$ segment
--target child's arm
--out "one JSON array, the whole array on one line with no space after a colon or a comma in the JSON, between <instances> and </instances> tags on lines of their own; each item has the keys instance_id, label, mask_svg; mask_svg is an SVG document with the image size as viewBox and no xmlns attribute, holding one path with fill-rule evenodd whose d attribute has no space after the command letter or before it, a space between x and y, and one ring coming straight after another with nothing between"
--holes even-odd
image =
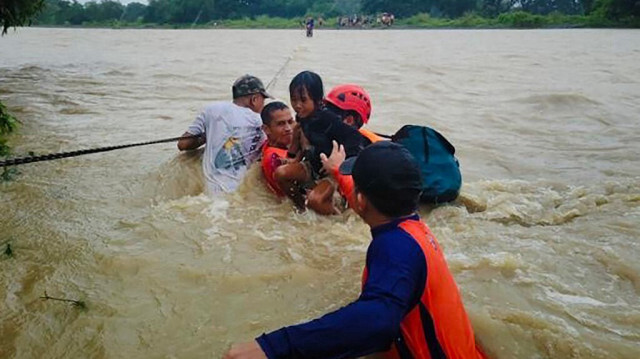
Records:
<instances>
[{"instance_id":1,"label":"child's arm","mask_svg":"<svg viewBox=\"0 0 640 359\"><path fill-rule=\"evenodd\" d=\"M300 161L301 157L302 157L303 143L304 142L308 143L305 138L300 124L296 124L293 130L293 136L292 141L288 149L287 154L287 159L290 161Z\"/></svg>"},{"instance_id":2,"label":"child's arm","mask_svg":"<svg viewBox=\"0 0 640 359\"><path fill-rule=\"evenodd\" d=\"M352 176L340 174L339 169L340 165L344 162L346 155L343 145L338 145L337 141L333 141L333 150L328 158L323 152L320 156L324 170L335 179L338 184L338 189L342 196L347 199L348 204L350 208L354 208L355 203L353 198L354 182Z\"/></svg>"}]
</instances>

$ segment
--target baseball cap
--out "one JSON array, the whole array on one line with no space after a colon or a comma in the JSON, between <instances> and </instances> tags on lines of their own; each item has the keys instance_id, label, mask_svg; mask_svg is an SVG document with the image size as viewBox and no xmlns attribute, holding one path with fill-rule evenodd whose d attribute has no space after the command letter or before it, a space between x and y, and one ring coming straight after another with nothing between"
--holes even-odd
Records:
<instances>
[{"instance_id":1,"label":"baseball cap","mask_svg":"<svg viewBox=\"0 0 640 359\"><path fill-rule=\"evenodd\" d=\"M251 75L247 74L242 76L235 81L232 87L233 99L243 96L260 93L268 98L274 98L269 94L267 93L262 81L258 78Z\"/></svg>"},{"instance_id":2,"label":"baseball cap","mask_svg":"<svg viewBox=\"0 0 640 359\"><path fill-rule=\"evenodd\" d=\"M420 170L416 161L406 148L396 143L389 141L379 141L365 148L358 156L346 159L339 168L340 174L352 175L356 186L363 194L389 200L418 198L422 190L422 183Z\"/></svg>"}]
</instances>

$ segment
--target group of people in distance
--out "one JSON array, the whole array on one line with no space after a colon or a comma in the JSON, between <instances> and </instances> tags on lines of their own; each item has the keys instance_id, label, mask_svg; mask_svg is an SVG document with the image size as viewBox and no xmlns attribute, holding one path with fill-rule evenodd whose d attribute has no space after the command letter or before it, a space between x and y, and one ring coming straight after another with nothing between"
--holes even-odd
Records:
<instances>
[{"instance_id":1,"label":"group of people in distance","mask_svg":"<svg viewBox=\"0 0 640 359\"><path fill-rule=\"evenodd\" d=\"M178 143L179 150L195 149L205 144L203 167L212 193L233 191L244 175L248 166L262 155L262 169L269 188L277 195L290 198L299 210L310 208L321 214L336 214L348 207L355 211L371 229L372 239L367 252L360 297L351 304L309 322L285 327L262 335L250 342L233 345L223 357L231 359L271 358L354 358L373 353L382 353L391 358L486 358L476 340L457 287L437 240L417 213L422 184L418 166L406 148L363 129L371 114L371 99L363 88L350 84L337 86L325 96L321 77L312 71L303 71L294 77L289 86L291 108L281 101L264 102L270 97L259 78L248 75L239 78L232 87L233 101L212 103L198 116Z\"/></svg>"}]
</instances>

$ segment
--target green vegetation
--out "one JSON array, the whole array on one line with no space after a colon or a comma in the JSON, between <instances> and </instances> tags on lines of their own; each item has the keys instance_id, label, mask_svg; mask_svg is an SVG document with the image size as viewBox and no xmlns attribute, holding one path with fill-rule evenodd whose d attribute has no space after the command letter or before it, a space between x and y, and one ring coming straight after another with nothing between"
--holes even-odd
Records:
<instances>
[{"instance_id":1,"label":"green vegetation","mask_svg":"<svg viewBox=\"0 0 640 359\"><path fill-rule=\"evenodd\" d=\"M19 26L30 25L33 18L43 7L45 0L2 0L0 3L0 24L2 27L2 36L6 33L9 27L15 27Z\"/></svg>"},{"instance_id":2,"label":"green vegetation","mask_svg":"<svg viewBox=\"0 0 640 359\"><path fill-rule=\"evenodd\" d=\"M3 167L2 173L0 173L0 182L7 182L12 181L21 173L14 167Z\"/></svg>"},{"instance_id":3,"label":"green vegetation","mask_svg":"<svg viewBox=\"0 0 640 359\"><path fill-rule=\"evenodd\" d=\"M16 130L18 126L18 120L8 112L4 104L0 101L0 157L5 157L9 155L11 151L10 147L6 144L8 135ZM13 180L18 174L18 172L15 168L3 166L0 175L0 182L5 182Z\"/></svg>"},{"instance_id":4,"label":"green vegetation","mask_svg":"<svg viewBox=\"0 0 640 359\"><path fill-rule=\"evenodd\" d=\"M467 13L460 17L454 19L440 18L434 18L426 14L418 14L405 19L401 19L395 22L398 26L410 28L550 28L603 27L640 27L640 23L626 22L616 22L594 15L587 16L583 15L567 15L556 12L546 15L537 15L521 11L514 11L516 12L503 13L494 18L489 18L483 17L475 13Z\"/></svg>"},{"instance_id":5,"label":"green vegetation","mask_svg":"<svg viewBox=\"0 0 640 359\"><path fill-rule=\"evenodd\" d=\"M305 17L311 16L325 19L323 27L336 27L338 17L368 14L365 21L356 27L380 27L379 18L383 12L393 13L396 19L394 26L414 28L507 28L572 27L640 27L640 0L407 0L403 1L387 0L165 0L150 0L148 5L135 2L125 5L113 0L92 1L82 4L74 0L5 0L0 3L0 20L3 34L11 27L30 25L32 20L37 25L103 27L152 27L175 28L199 27L208 28L298 28Z\"/></svg>"},{"instance_id":6,"label":"green vegetation","mask_svg":"<svg viewBox=\"0 0 640 359\"><path fill-rule=\"evenodd\" d=\"M640 1L636 0L419 0L394 1L390 0L218 0L214 2L207 0L150 0L148 5L133 2L125 6L113 0L92 1L83 5L75 1L59 0L45 0L46 7L33 23L40 25L105 27L157 27L180 28L194 27L215 28L298 28L305 17L311 16L325 19L323 27L336 27L337 17L370 14L359 27L380 27L378 19L383 12L393 13L395 18L394 26L414 28L529 28L552 27L640 27Z\"/></svg>"},{"instance_id":7,"label":"green vegetation","mask_svg":"<svg viewBox=\"0 0 640 359\"><path fill-rule=\"evenodd\" d=\"M18 120L9 113L4 104L0 101L0 156L6 156L10 153L10 149L8 145L6 145L8 135L17 129L18 125Z\"/></svg>"},{"instance_id":8,"label":"green vegetation","mask_svg":"<svg viewBox=\"0 0 640 359\"><path fill-rule=\"evenodd\" d=\"M0 24L2 28L2 35L6 34L9 27L15 27L19 26L30 25L32 20L44 6L44 0L2 0L0 3ZM10 152L10 147L6 144L8 135L18 127L18 121L8 111L2 102L0 102L0 156L7 156ZM6 168L3 169L2 178L9 176Z\"/></svg>"},{"instance_id":9,"label":"green vegetation","mask_svg":"<svg viewBox=\"0 0 640 359\"><path fill-rule=\"evenodd\" d=\"M239 19L232 19L217 21L212 21L204 25L207 27L240 28L293 28L300 27L300 22L297 20L278 17L270 17L266 15L261 15L252 19L247 17Z\"/></svg>"}]
</instances>

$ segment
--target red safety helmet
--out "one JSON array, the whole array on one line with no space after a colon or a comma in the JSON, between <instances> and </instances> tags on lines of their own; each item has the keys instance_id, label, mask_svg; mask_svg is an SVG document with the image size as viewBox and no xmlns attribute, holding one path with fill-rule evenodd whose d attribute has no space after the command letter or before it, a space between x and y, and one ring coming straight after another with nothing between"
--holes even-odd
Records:
<instances>
[{"instance_id":1,"label":"red safety helmet","mask_svg":"<svg viewBox=\"0 0 640 359\"><path fill-rule=\"evenodd\" d=\"M360 86L353 84L343 84L335 87L329 92L325 98L325 103L330 103L343 110L349 110L357 112L364 124L368 123L372 111L372 107L369 94Z\"/></svg>"}]
</instances>

